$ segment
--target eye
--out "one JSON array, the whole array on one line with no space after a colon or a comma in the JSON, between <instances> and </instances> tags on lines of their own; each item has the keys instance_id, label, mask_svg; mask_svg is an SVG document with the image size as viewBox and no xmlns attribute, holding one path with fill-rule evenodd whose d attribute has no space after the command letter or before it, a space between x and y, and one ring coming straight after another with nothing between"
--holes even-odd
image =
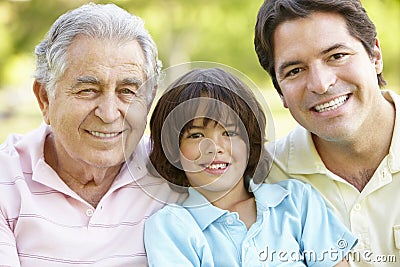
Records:
<instances>
[{"instance_id":1,"label":"eye","mask_svg":"<svg viewBox=\"0 0 400 267\"><path fill-rule=\"evenodd\" d=\"M229 131L225 131L223 135L225 136L232 137L238 136L240 134L236 131L232 130L231 131L227 130Z\"/></svg>"},{"instance_id":2,"label":"eye","mask_svg":"<svg viewBox=\"0 0 400 267\"><path fill-rule=\"evenodd\" d=\"M344 58L349 54L341 53L337 53L332 55L331 55L329 59L331 61L332 61L340 60Z\"/></svg>"},{"instance_id":3,"label":"eye","mask_svg":"<svg viewBox=\"0 0 400 267\"><path fill-rule=\"evenodd\" d=\"M301 68L295 68L291 70L286 73L285 78L288 77L293 77L300 73L303 69Z\"/></svg>"},{"instance_id":4,"label":"eye","mask_svg":"<svg viewBox=\"0 0 400 267\"><path fill-rule=\"evenodd\" d=\"M129 88L122 88L118 90L118 92L120 96L124 101L128 102L132 102L134 99L136 95L136 91Z\"/></svg>"},{"instance_id":5,"label":"eye","mask_svg":"<svg viewBox=\"0 0 400 267\"><path fill-rule=\"evenodd\" d=\"M137 94L133 91L127 88L124 88L120 90L121 95L122 94L130 95L134 95Z\"/></svg>"},{"instance_id":6,"label":"eye","mask_svg":"<svg viewBox=\"0 0 400 267\"><path fill-rule=\"evenodd\" d=\"M200 138L205 136L201 133L199 132L195 132L197 133L188 133L187 138L191 139L195 139Z\"/></svg>"},{"instance_id":7,"label":"eye","mask_svg":"<svg viewBox=\"0 0 400 267\"><path fill-rule=\"evenodd\" d=\"M97 90L93 88L86 88L85 89L81 89L81 90L77 92L79 93L90 93L98 91Z\"/></svg>"},{"instance_id":8,"label":"eye","mask_svg":"<svg viewBox=\"0 0 400 267\"><path fill-rule=\"evenodd\" d=\"M96 88L84 88L82 89L76 90L75 94L80 97L88 98L93 97L97 95L98 91Z\"/></svg>"}]
</instances>

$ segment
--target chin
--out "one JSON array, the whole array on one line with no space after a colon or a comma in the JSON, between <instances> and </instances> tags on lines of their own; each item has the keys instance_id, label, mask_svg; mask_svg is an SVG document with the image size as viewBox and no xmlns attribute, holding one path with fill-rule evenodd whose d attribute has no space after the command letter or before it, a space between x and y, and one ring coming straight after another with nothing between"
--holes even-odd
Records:
<instances>
[{"instance_id":1,"label":"chin","mask_svg":"<svg viewBox=\"0 0 400 267\"><path fill-rule=\"evenodd\" d=\"M118 157L108 156L110 157L104 157L93 159L89 161L88 162L89 165L99 168L109 168L118 166L122 165L125 161L125 159L120 157L116 158Z\"/></svg>"}]
</instances>

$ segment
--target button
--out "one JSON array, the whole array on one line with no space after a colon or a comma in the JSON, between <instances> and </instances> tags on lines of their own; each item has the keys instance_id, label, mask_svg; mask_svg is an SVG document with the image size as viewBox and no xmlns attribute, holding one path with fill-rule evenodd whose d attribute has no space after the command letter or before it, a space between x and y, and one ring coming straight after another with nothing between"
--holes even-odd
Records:
<instances>
[{"instance_id":1,"label":"button","mask_svg":"<svg viewBox=\"0 0 400 267\"><path fill-rule=\"evenodd\" d=\"M92 209L87 209L86 211L86 215L89 217L93 216L94 212Z\"/></svg>"},{"instance_id":2,"label":"button","mask_svg":"<svg viewBox=\"0 0 400 267\"><path fill-rule=\"evenodd\" d=\"M354 210L359 211L361 210L361 205L358 203L354 205Z\"/></svg>"},{"instance_id":3,"label":"button","mask_svg":"<svg viewBox=\"0 0 400 267\"><path fill-rule=\"evenodd\" d=\"M228 217L226 220L226 223L229 225L231 225L234 221L232 217Z\"/></svg>"},{"instance_id":4,"label":"button","mask_svg":"<svg viewBox=\"0 0 400 267\"><path fill-rule=\"evenodd\" d=\"M383 171L381 176L381 180L384 181L388 179L389 177L389 173L386 169L384 170Z\"/></svg>"}]
</instances>

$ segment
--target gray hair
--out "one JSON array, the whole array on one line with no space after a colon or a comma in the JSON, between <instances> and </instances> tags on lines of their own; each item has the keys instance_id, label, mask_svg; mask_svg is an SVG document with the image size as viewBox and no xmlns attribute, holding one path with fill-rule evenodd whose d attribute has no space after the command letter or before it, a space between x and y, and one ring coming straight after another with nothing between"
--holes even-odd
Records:
<instances>
[{"instance_id":1,"label":"gray hair","mask_svg":"<svg viewBox=\"0 0 400 267\"><path fill-rule=\"evenodd\" d=\"M144 27L144 23L142 19L113 4L108 4L104 5L100 4L89 3L68 12L60 16L51 27L43 41L36 46L35 53L37 57L35 78L39 82L46 85L46 90L50 97L55 97L55 85L58 80L63 74L66 68L67 50L76 35L85 35L90 37L110 40L115 39L122 42L126 42L134 40L138 42L144 53L145 61L144 71L148 80L145 87L154 88L157 84L162 64L158 57L158 53L156 45L148 31ZM152 99L151 92L148 97L148 104Z\"/></svg>"}]
</instances>

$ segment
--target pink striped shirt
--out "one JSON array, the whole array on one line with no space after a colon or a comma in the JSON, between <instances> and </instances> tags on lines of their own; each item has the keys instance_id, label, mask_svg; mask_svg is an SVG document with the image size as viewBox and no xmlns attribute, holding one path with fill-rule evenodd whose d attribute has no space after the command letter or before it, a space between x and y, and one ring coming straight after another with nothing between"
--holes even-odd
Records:
<instances>
[{"instance_id":1,"label":"pink striped shirt","mask_svg":"<svg viewBox=\"0 0 400 267\"><path fill-rule=\"evenodd\" d=\"M146 143L143 139L138 145L133 159L123 166L110 189L101 200L95 209L75 193L62 181L54 170L44 162L43 150L45 138L51 130L47 125L41 127L25 136L11 135L0 147L0 266L125 266L146 266L147 262L143 242L143 229L145 220L167 203L176 202L182 196L170 190L167 184L161 179L149 176L146 169Z\"/></svg>"}]
</instances>

